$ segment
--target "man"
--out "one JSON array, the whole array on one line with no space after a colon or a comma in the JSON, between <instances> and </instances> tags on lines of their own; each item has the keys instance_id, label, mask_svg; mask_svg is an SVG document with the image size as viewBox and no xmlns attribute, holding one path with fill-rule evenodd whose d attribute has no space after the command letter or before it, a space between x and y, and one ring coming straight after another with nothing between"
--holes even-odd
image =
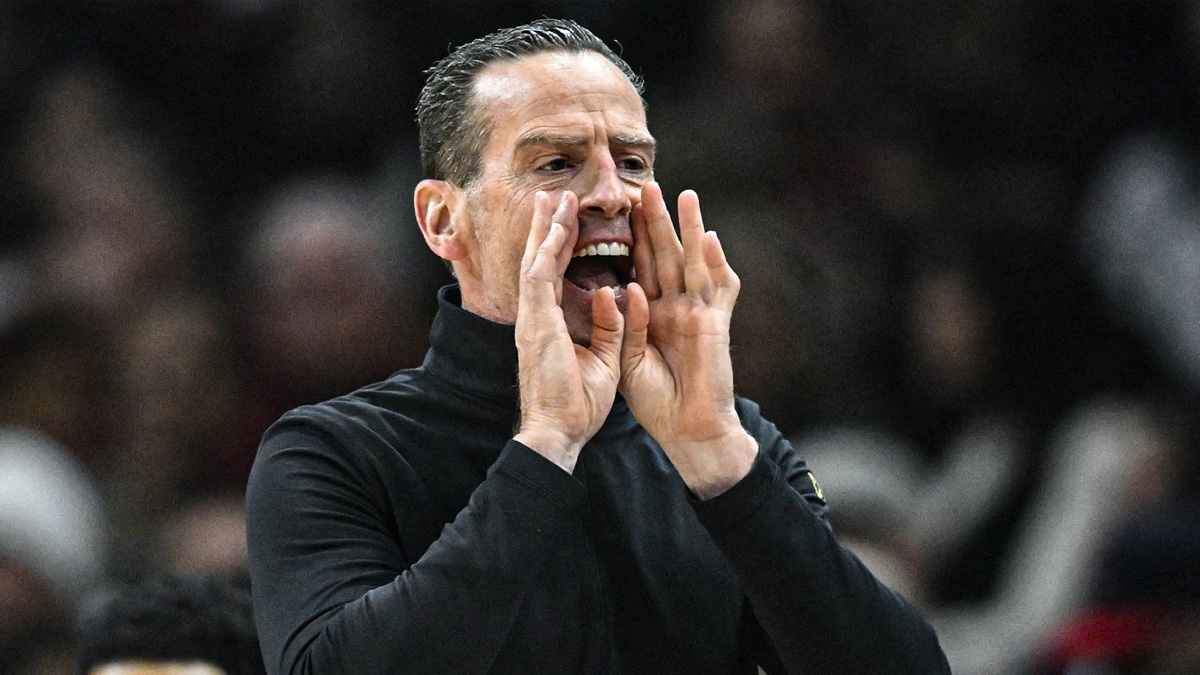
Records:
<instances>
[{"instance_id":1,"label":"man","mask_svg":"<svg viewBox=\"0 0 1200 675\"><path fill-rule=\"evenodd\" d=\"M656 145L647 129L638 79L598 38L572 22L544 20L469 42L434 67L419 103L422 151L429 177L414 190L416 215L430 249L452 264L459 285L443 289L425 364L346 397L291 412L268 431L251 476L248 495L248 532L256 611L269 673L740 673L935 673L948 671L934 634L909 606L837 545L824 521L825 503L804 463L751 403L734 397L727 328L739 285L714 234L703 232L697 196L687 191L679 199L681 239L676 235L652 170Z\"/></svg>"},{"instance_id":2,"label":"man","mask_svg":"<svg viewBox=\"0 0 1200 675\"><path fill-rule=\"evenodd\" d=\"M253 620L250 595L245 589L226 580L215 578L170 577L133 586L110 598L81 621L79 667L80 675L258 675L264 672Z\"/></svg>"}]
</instances>

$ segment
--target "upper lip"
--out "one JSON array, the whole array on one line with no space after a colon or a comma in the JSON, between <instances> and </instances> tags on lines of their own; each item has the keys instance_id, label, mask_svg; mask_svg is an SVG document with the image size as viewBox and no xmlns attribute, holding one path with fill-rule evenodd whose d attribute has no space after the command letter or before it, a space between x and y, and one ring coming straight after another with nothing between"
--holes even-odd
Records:
<instances>
[{"instance_id":1,"label":"upper lip","mask_svg":"<svg viewBox=\"0 0 1200 675\"><path fill-rule=\"evenodd\" d=\"M626 245L632 250L633 246L633 240L628 221L619 219L586 222L580 217L580 233L574 248L574 254L578 254L592 244L609 243L618 243Z\"/></svg>"}]
</instances>

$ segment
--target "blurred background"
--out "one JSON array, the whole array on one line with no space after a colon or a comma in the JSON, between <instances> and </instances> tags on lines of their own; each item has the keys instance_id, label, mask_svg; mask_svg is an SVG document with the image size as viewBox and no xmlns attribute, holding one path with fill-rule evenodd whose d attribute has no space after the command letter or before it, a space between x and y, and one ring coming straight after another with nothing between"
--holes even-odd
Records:
<instances>
[{"instance_id":1,"label":"blurred background","mask_svg":"<svg viewBox=\"0 0 1200 675\"><path fill-rule=\"evenodd\" d=\"M495 29L545 16L575 18L611 43L646 78L651 130L661 142L657 175L668 194L694 187L744 283L732 335L737 385L811 458L843 541L933 620L957 674L1200 674L1200 4L1177 3L661 1L359 3L228 0L49 2L0 1L0 675L73 673L74 617L105 589L165 574L243 576L242 490L261 433L284 410L340 394L421 362L444 268L424 246L411 213L411 191L420 176L413 108L427 68L454 46Z\"/></svg>"}]
</instances>

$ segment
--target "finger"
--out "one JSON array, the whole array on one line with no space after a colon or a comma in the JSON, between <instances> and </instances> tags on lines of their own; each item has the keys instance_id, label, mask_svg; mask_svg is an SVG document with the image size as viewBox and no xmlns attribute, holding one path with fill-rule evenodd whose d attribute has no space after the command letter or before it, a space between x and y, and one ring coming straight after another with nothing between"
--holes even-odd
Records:
<instances>
[{"instance_id":1,"label":"finger","mask_svg":"<svg viewBox=\"0 0 1200 675\"><path fill-rule=\"evenodd\" d=\"M678 198L680 229L684 259L684 279L686 291L707 301L712 297L712 283L704 255L704 229L697 194L692 190L685 190Z\"/></svg>"},{"instance_id":2,"label":"finger","mask_svg":"<svg viewBox=\"0 0 1200 675\"><path fill-rule=\"evenodd\" d=\"M740 288L740 279L728 263L721 244L715 231L705 233L703 244L704 261L707 267L714 286L714 300L726 309L731 309L738 295Z\"/></svg>"},{"instance_id":3,"label":"finger","mask_svg":"<svg viewBox=\"0 0 1200 675\"><path fill-rule=\"evenodd\" d=\"M634 372L645 356L648 342L649 308L647 297L640 283L630 283L627 287L628 306L624 316L624 338L622 343L620 360L622 380Z\"/></svg>"},{"instance_id":4,"label":"finger","mask_svg":"<svg viewBox=\"0 0 1200 675\"><path fill-rule=\"evenodd\" d=\"M593 295L593 324L589 350L595 354L612 374L620 373L620 361L623 338L624 318L616 305L615 294L610 287L602 287Z\"/></svg>"},{"instance_id":5,"label":"finger","mask_svg":"<svg viewBox=\"0 0 1200 675\"><path fill-rule=\"evenodd\" d=\"M653 251L659 289L660 293L676 293L683 290L683 249L673 227L670 215L664 202L660 186L652 181L643 185L641 202L646 225Z\"/></svg>"},{"instance_id":6,"label":"finger","mask_svg":"<svg viewBox=\"0 0 1200 675\"><path fill-rule=\"evenodd\" d=\"M534 210L521 266L522 277L526 276L533 263L538 249L544 241L550 229L551 220L550 215L550 197L546 192L538 191L535 195Z\"/></svg>"},{"instance_id":7,"label":"finger","mask_svg":"<svg viewBox=\"0 0 1200 675\"><path fill-rule=\"evenodd\" d=\"M564 191L552 216L552 221L563 225L567 236L565 244L556 259L556 269L559 276L563 275L573 256L575 243L578 237L578 197L571 191Z\"/></svg>"},{"instance_id":8,"label":"finger","mask_svg":"<svg viewBox=\"0 0 1200 675\"><path fill-rule=\"evenodd\" d=\"M552 223L549 232L535 251L532 262L522 276L518 308L518 314L524 309L531 311L536 315L549 308L557 308L560 300L561 282L561 275L557 273L556 264L557 257L565 245L567 238L565 229L560 223Z\"/></svg>"},{"instance_id":9,"label":"finger","mask_svg":"<svg viewBox=\"0 0 1200 675\"><path fill-rule=\"evenodd\" d=\"M639 203L634 206L631 216L634 244L633 250L634 276L637 282L641 285L649 299L655 299L661 296L658 282L654 251L650 239L646 223L643 204Z\"/></svg>"}]
</instances>

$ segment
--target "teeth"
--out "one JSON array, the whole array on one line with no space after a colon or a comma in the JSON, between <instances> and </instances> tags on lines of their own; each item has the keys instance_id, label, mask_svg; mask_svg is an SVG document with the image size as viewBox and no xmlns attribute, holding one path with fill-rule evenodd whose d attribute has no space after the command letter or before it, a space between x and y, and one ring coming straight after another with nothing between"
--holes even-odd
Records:
<instances>
[{"instance_id":1,"label":"teeth","mask_svg":"<svg viewBox=\"0 0 1200 675\"><path fill-rule=\"evenodd\" d=\"M630 252L629 246L622 243L614 242L604 242L597 244L591 244L575 253L573 257L598 256L628 256Z\"/></svg>"}]
</instances>

